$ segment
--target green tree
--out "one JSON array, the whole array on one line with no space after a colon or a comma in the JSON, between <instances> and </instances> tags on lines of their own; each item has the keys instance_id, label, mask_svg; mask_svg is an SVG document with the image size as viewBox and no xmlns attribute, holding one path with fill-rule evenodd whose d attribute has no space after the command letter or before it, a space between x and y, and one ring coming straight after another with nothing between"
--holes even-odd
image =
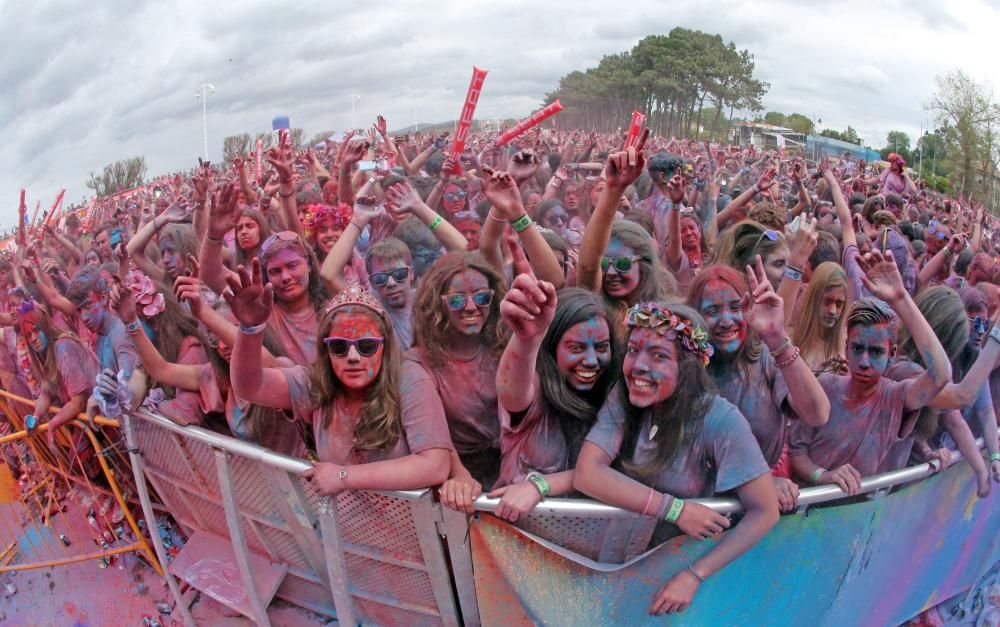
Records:
<instances>
[{"instance_id":1,"label":"green tree","mask_svg":"<svg viewBox=\"0 0 1000 627\"><path fill-rule=\"evenodd\" d=\"M91 170L86 186L94 191L98 197L108 196L132 189L143 182L147 169L145 158L141 156L137 156L117 161L105 166L99 176Z\"/></svg>"},{"instance_id":2,"label":"green tree","mask_svg":"<svg viewBox=\"0 0 1000 627\"><path fill-rule=\"evenodd\" d=\"M782 113L774 111L769 111L764 115L763 120L765 123L776 126L785 127L787 122L786 119L786 115Z\"/></svg>"},{"instance_id":3,"label":"green tree","mask_svg":"<svg viewBox=\"0 0 1000 627\"><path fill-rule=\"evenodd\" d=\"M811 119L802 114L796 113L792 113L785 118L785 126L796 132L808 135L813 133L815 129L815 125Z\"/></svg>"},{"instance_id":4,"label":"green tree","mask_svg":"<svg viewBox=\"0 0 1000 627\"><path fill-rule=\"evenodd\" d=\"M976 81L960 69L936 78L936 90L927 105L943 128L949 157L955 164L954 182L959 189L968 192L983 192L983 187L976 185L975 170L992 156L992 147L986 139L991 133L991 126L1000 122L1000 109L988 87Z\"/></svg>"}]
</instances>

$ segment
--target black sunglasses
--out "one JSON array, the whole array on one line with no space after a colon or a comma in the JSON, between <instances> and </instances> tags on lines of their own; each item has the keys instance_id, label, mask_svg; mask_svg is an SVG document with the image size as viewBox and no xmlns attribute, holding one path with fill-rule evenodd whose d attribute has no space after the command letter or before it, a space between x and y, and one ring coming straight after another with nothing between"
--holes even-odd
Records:
<instances>
[{"instance_id":1,"label":"black sunglasses","mask_svg":"<svg viewBox=\"0 0 1000 627\"><path fill-rule=\"evenodd\" d=\"M349 351L352 346L356 348L359 355L363 357L370 357L376 354L383 344L383 338L361 338L352 340L338 337L329 337L324 339L324 342L330 355L337 357L344 357L348 355Z\"/></svg>"},{"instance_id":2,"label":"black sunglasses","mask_svg":"<svg viewBox=\"0 0 1000 627\"><path fill-rule=\"evenodd\" d=\"M390 276L397 283L401 283L408 278L410 271L410 267L401 267L388 272L377 272L369 275L369 279L371 284L377 287L381 287L386 285Z\"/></svg>"}]
</instances>

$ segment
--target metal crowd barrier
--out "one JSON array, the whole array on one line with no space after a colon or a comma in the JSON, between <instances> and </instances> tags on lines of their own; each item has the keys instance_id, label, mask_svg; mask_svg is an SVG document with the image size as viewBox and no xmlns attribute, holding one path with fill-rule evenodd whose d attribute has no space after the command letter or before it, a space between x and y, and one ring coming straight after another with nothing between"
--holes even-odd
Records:
<instances>
[{"instance_id":1,"label":"metal crowd barrier","mask_svg":"<svg viewBox=\"0 0 1000 627\"><path fill-rule=\"evenodd\" d=\"M346 492L331 498L320 497L300 475L311 464L197 427L182 427L161 416L142 410L123 421L140 497L151 521L151 504L144 485L147 479L188 536L188 545L167 569L170 586L188 623L192 623L175 576L264 625L269 625L266 609L274 595L328 617L336 617L341 624L479 625L479 603L470 542L470 521L466 515L441 508L430 490L407 492ZM588 499L547 499L516 525L530 534L601 564L624 564L646 551L656 521ZM935 464L926 464L864 479L860 494L883 491L928 477L939 470ZM800 510L846 497L836 485L802 489L799 500ZM708 499L698 501L724 514L742 510L737 499ZM206 579L204 571L210 566L230 577L228 583ZM481 497L476 504L479 512L492 512L500 501ZM157 533L151 537L162 563L169 562Z\"/></svg>"},{"instance_id":2,"label":"metal crowd barrier","mask_svg":"<svg viewBox=\"0 0 1000 627\"><path fill-rule=\"evenodd\" d=\"M70 422L56 435L54 448L49 448L47 423L28 431L22 421L25 412L15 410L15 403L31 407L34 403L22 397L0 390L0 409L7 418L11 432L0 438L0 452L5 462L0 469L0 572L36 569L92 560L106 568L129 552L141 555L162 575L160 566L129 508L129 499L136 494L131 468L106 432L93 430L81 421ZM112 430L116 422L100 419L102 425Z\"/></svg>"}]
</instances>

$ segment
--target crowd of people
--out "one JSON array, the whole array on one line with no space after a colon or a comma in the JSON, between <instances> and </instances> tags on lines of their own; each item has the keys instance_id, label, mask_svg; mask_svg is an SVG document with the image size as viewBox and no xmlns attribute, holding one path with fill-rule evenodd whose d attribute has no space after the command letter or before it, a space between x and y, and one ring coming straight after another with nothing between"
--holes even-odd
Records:
<instances>
[{"instance_id":1,"label":"crowd of people","mask_svg":"<svg viewBox=\"0 0 1000 627\"><path fill-rule=\"evenodd\" d=\"M240 155L224 166L202 162L191 172L160 176L129 195L104 221L74 214L40 228L0 264L0 370L4 389L36 400L32 415L49 423L49 446L59 447L58 428L81 414L115 416L143 405L182 425L200 425L314 463L305 476L325 495L356 489L397 490L436 487L443 505L470 513L481 494L500 499L497 515L514 523L548 496L589 497L658 519L655 543L679 534L722 541L663 585L649 611L679 612L691 603L701 583L760 540L797 503L800 486L832 484L855 496L864 477L935 459L946 465L957 448L972 467L980 496L1000 479L995 388L1000 383L999 230L981 202L932 193L892 154L884 171L849 157L812 162L785 152L641 135L627 143L619 135L535 128L501 148L490 134L471 134L467 150L452 154L447 134L392 136L381 116L368 132L299 151L283 139L262 155ZM746 511L738 523L690 500L724 494L738 497Z\"/></svg>"}]
</instances>

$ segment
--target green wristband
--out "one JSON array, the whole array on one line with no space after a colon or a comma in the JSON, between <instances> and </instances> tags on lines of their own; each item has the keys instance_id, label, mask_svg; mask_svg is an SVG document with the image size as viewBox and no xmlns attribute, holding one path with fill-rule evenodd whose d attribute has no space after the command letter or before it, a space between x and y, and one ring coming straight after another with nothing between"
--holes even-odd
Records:
<instances>
[{"instance_id":1,"label":"green wristband","mask_svg":"<svg viewBox=\"0 0 1000 627\"><path fill-rule=\"evenodd\" d=\"M526 229L532 224L532 219L528 214L524 214L523 216L511 223L511 225L515 232L521 233Z\"/></svg>"},{"instance_id":2,"label":"green wristband","mask_svg":"<svg viewBox=\"0 0 1000 627\"><path fill-rule=\"evenodd\" d=\"M551 486L543 476L537 472L533 472L528 474L526 478L538 489L543 499L549 495L551 491Z\"/></svg>"},{"instance_id":3,"label":"green wristband","mask_svg":"<svg viewBox=\"0 0 1000 627\"><path fill-rule=\"evenodd\" d=\"M1000 452L996 452L998 453L991 453L989 457L989 461L992 463L993 462L1000 462Z\"/></svg>"},{"instance_id":4,"label":"green wristband","mask_svg":"<svg viewBox=\"0 0 1000 627\"><path fill-rule=\"evenodd\" d=\"M812 474L810 478L812 484L818 483L822 474L826 472L826 470L822 468L817 468Z\"/></svg>"},{"instance_id":5,"label":"green wristband","mask_svg":"<svg viewBox=\"0 0 1000 627\"><path fill-rule=\"evenodd\" d=\"M684 500L675 497L666 516L666 520L675 525L682 511L684 506Z\"/></svg>"},{"instance_id":6,"label":"green wristband","mask_svg":"<svg viewBox=\"0 0 1000 627\"><path fill-rule=\"evenodd\" d=\"M429 229L432 231L436 230L440 224L444 221L443 216L437 215L432 221L429 225Z\"/></svg>"}]
</instances>

